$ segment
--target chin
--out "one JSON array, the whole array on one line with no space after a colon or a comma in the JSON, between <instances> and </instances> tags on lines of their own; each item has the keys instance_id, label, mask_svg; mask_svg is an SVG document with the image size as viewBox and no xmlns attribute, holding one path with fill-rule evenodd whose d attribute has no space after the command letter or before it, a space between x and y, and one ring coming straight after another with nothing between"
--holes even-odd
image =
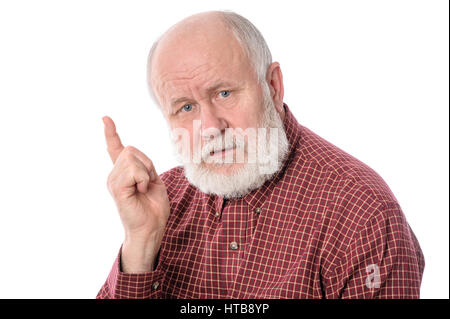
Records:
<instances>
[{"instance_id":1,"label":"chin","mask_svg":"<svg viewBox=\"0 0 450 319\"><path fill-rule=\"evenodd\" d=\"M184 165L184 173L189 182L198 188L203 192L207 194L213 194L227 198L234 198L241 197L253 190L261 186L265 181L271 177L270 175L260 174L257 165L253 164L220 164L220 167L210 164L208 168L204 165Z\"/></svg>"},{"instance_id":2,"label":"chin","mask_svg":"<svg viewBox=\"0 0 450 319\"><path fill-rule=\"evenodd\" d=\"M202 166L206 169L216 174L222 174L226 176L232 175L242 168L245 165L242 163L224 163L218 164L204 163Z\"/></svg>"}]
</instances>

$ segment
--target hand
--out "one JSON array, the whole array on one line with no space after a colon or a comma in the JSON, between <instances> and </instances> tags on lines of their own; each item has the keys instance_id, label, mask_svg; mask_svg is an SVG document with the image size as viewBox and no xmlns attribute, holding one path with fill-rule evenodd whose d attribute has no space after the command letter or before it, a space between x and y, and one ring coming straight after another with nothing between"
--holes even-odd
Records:
<instances>
[{"instance_id":1,"label":"hand","mask_svg":"<svg viewBox=\"0 0 450 319\"><path fill-rule=\"evenodd\" d=\"M122 249L122 267L125 272L144 272L153 270L154 260L159 250L166 223L170 212L170 206L165 185L159 177L150 159L142 152L131 146L123 147L114 123L111 118L105 116L103 120L105 127L105 134L108 152L115 166L108 177L107 186L116 203L125 232L125 239Z\"/></svg>"}]
</instances>

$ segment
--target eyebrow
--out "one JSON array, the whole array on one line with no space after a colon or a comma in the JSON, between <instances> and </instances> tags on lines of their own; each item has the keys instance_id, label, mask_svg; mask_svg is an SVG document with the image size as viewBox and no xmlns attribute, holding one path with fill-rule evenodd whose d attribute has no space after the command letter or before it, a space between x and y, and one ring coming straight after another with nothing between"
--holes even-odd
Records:
<instances>
[{"instance_id":1,"label":"eyebrow","mask_svg":"<svg viewBox=\"0 0 450 319\"><path fill-rule=\"evenodd\" d=\"M229 87L233 86L233 84L229 82L223 81L225 82L219 81L218 81L206 89L207 93L208 92L216 91L219 87ZM177 98L172 101L171 104L172 107L182 102L192 100L191 98L185 97L179 97L181 98Z\"/></svg>"}]
</instances>

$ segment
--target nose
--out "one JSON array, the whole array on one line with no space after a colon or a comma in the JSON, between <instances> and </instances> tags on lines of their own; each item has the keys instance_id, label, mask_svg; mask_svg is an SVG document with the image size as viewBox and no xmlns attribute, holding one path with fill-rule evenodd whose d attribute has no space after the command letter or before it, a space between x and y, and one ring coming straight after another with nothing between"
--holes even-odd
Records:
<instances>
[{"instance_id":1,"label":"nose","mask_svg":"<svg viewBox=\"0 0 450 319\"><path fill-rule=\"evenodd\" d=\"M201 108L201 123L202 137L209 139L217 136L221 134L224 134L225 130L228 126L227 121L213 110L207 106Z\"/></svg>"}]
</instances>

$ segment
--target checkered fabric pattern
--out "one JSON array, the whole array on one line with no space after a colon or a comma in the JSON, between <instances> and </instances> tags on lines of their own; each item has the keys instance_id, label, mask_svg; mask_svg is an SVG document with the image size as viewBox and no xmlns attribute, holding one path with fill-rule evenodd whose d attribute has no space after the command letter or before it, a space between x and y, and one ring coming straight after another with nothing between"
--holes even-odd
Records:
<instances>
[{"instance_id":1,"label":"checkered fabric pattern","mask_svg":"<svg viewBox=\"0 0 450 319\"><path fill-rule=\"evenodd\" d=\"M281 170L261 187L241 198L229 200L213 195L206 195L188 183L180 166L161 175L169 194L171 210L155 269L151 272L140 274L122 273L120 263L120 250L110 273L96 298L419 298L420 288L425 262L419 243L409 226L395 197L380 176L367 166L298 123L286 105L286 115L284 123L290 146L290 153Z\"/></svg>"}]
</instances>

